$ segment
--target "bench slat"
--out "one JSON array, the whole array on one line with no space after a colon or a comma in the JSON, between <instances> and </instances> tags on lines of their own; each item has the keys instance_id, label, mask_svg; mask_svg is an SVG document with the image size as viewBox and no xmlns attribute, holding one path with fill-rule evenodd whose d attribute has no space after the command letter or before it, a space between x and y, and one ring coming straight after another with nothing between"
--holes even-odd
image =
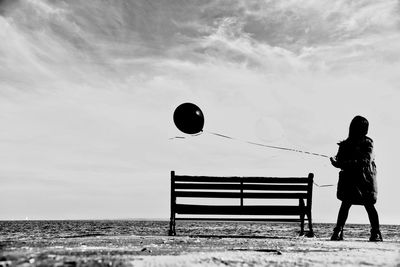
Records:
<instances>
[{"instance_id":1,"label":"bench slat","mask_svg":"<svg viewBox=\"0 0 400 267\"><path fill-rule=\"evenodd\" d=\"M197 198L237 198L268 199L298 199L303 198L303 199L307 198L307 193L251 193L243 192L245 193L235 192L194 192L176 191L175 194L176 197Z\"/></svg>"},{"instance_id":2,"label":"bench slat","mask_svg":"<svg viewBox=\"0 0 400 267\"><path fill-rule=\"evenodd\" d=\"M215 182L222 183L226 182L229 183L236 182L259 183L301 183L306 184L311 180L306 177L224 177L202 176L196 176L178 175L174 175L174 181L183 182L200 182L198 183L207 182Z\"/></svg>"},{"instance_id":3,"label":"bench slat","mask_svg":"<svg viewBox=\"0 0 400 267\"><path fill-rule=\"evenodd\" d=\"M199 221L264 221L283 222L301 222L301 220L300 219L290 218L217 218L213 217L208 218L204 218L192 217L194 218L186 217L182 217L180 218L178 217L174 219L176 220L180 220L195 221L201 220ZM307 218L304 219L307 220ZM297 216L299 215L294 215Z\"/></svg>"},{"instance_id":4,"label":"bench slat","mask_svg":"<svg viewBox=\"0 0 400 267\"><path fill-rule=\"evenodd\" d=\"M211 215L215 214L234 215L294 215L304 213L306 209L303 209L299 206L230 206L202 205L180 204L176 204L176 213L181 214L207 214Z\"/></svg>"},{"instance_id":5,"label":"bench slat","mask_svg":"<svg viewBox=\"0 0 400 267\"><path fill-rule=\"evenodd\" d=\"M286 184L282 185L274 184L244 184L242 185L238 183L235 184L219 183L177 183L175 185L175 189L194 189L199 190L203 189L214 190L218 189L219 190L241 190L239 189L248 190L262 190L266 191L270 190L275 191L307 191L308 187L307 185L300 185Z\"/></svg>"}]
</instances>

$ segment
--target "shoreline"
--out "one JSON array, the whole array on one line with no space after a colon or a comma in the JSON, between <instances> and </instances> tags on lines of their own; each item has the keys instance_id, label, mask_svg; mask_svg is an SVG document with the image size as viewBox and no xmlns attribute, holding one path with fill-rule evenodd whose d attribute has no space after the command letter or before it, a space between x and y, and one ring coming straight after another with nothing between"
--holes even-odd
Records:
<instances>
[{"instance_id":1,"label":"shoreline","mask_svg":"<svg viewBox=\"0 0 400 267\"><path fill-rule=\"evenodd\" d=\"M117 221L126 222L160 222L169 223L171 219L151 219L142 218L138 219L27 219L29 220L23 219L0 219L0 223L13 222L119 222ZM241 223L245 224L250 222L254 224L263 224L267 223L272 224L298 224L298 222L286 222L282 221L282 222L276 221L278 222L258 221L236 221L229 221L235 223ZM346 227L351 226L368 226L369 228L370 222L360 223L352 223L346 222ZM334 222L319 222L313 220L313 225L334 225ZM400 223L380 223L379 226L399 226L400 228ZM228 222L225 220L216 220L213 222ZM197 222L197 220L184 220L187 222Z\"/></svg>"}]
</instances>

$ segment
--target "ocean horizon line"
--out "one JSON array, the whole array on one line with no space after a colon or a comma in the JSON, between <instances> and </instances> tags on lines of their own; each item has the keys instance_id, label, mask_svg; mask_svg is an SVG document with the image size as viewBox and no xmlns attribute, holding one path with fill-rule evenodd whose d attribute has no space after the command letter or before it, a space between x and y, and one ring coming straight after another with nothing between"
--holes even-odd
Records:
<instances>
[{"instance_id":1,"label":"ocean horizon line","mask_svg":"<svg viewBox=\"0 0 400 267\"><path fill-rule=\"evenodd\" d=\"M28 222L26 221L35 222L41 222L39 221L48 222L55 221L53 222L62 221L118 221L145 221L152 222L150 221L161 222L169 222L169 218L93 218L89 219L88 218L84 219L0 219L0 222ZM244 222L239 220L237 221L229 221L235 223L250 223L248 222L260 224L264 223L273 224L280 224L278 223L287 224L296 224L295 222L291 223L292 222L283 222L275 221L277 222L259 221L248 221ZM346 225L369 225L369 223L348 222ZM322 222L314 221L313 224L335 224L335 222ZM381 225L400 225L399 223L381 223ZM223 220L219 220L222 222L227 222ZM195 221L197 220L192 220Z\"/></svg>"}]
</instances>

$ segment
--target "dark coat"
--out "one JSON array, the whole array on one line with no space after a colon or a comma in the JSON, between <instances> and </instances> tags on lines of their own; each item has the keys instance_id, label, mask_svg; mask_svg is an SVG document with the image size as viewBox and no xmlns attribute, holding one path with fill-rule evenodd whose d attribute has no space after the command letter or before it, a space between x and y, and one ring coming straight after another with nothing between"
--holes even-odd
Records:
<instances>
[{"instance_id":1,"label":"dark coat","mask_svg":"<svg viewBox=\"0 0 400 267\"><path fill-rule=\"evenodd\" d=\"M366 136L355 140L347 139L339 143L339 149L336 157L337 167L341 169L339 173L339 180L337 190L337 199L358 205L375 204L377 199L376 164L375 166L373 151L373 140Z\"/></svg>"}]
</instances>

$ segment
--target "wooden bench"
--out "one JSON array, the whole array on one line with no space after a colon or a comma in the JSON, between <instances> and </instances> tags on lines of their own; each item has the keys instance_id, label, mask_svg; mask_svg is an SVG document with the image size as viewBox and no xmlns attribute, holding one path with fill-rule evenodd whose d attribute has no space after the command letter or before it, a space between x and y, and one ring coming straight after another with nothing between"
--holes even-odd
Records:
<instances>
[{"instance_id":1,"label":"wooden bench","mask_svg":"<svg viewBox=\"0 0 400 267\"><path fill-rule=\"evenodd\" d=\"M309 232L306 235L310 237L314 236L312 224L311 208L312 204L313 174L311 173L306 177L221 177L177 175L171 170L171 210L169 235L176 235L175 225L175 221L180 220L214 220L223 221L227 220L232 221L265 221L296 222L300 222L300 235L304 235L304 221L308 221ZM248 199L269 199L281 199L290 199L294 203L290 205L248 205L244 202ZM238 204L226 205L204 204L206 198L213 199L218 202L216 199L237 199ZM185 204L178 202L190 199L194 199L196 204ZM229 217L221 217L215 218L216 215L229 215ZM176 216L178 215L193 215L190 217ZM278 215L278 218L272 216Z\"/></svg>"}]
</instances>

